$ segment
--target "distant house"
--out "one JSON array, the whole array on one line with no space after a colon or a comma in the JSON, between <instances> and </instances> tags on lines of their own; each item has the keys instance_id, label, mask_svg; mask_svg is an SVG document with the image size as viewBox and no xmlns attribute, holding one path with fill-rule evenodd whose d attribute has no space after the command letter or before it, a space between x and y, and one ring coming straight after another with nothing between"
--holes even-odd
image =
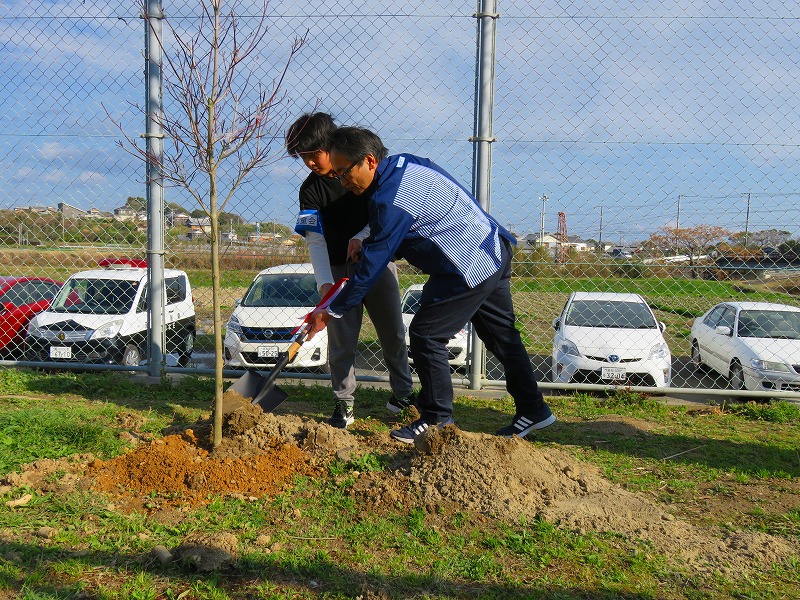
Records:
<instances>
[{"instance_id":1,"label":"distant house","mask_svg":"<svg viewBox=\"0 0 800 600\"><path fill-rule=\"evenodd\" d=\"M520 250L527 251L531 251L539 247L546 247L549 249L554 250L558 245L558 240L554 235L546 233L544 235L540 241L540 234L536 233L531 233L521 238L518 245Z\"/></svg>"},{"instance_id":2,"label":"distant house","mask_svg":"<svg viewBox=\"0 0 800 600\"><path fill-rule=\"evenodd\" d=\"M195 239L208 237L211 232L211 222L209 217L196 218L190 217L187 222L187 226L189 230L187 234L187 239Z\"/></svg>"},{"instance_id":3,"label":"distant house","mask_svg":"<svg viewBox=\"0 0 800 600\"><path fill-rule=\"evenodd\" d=\"M93 207L88 210L81 209L62 202L58 204L58 210L64 218L70 219L77 218L109 219L113 219L116 217L113 213L101 210Z\"/></svg>"},{"instance_id":4,"label":"distant house","mask_svg":"<svg viewBox=\"0 0 800 600\"><path fill-rule=\"evenodd\" d=\"M545 233L540 242L540 234L534 233L525 236L519 240L519 248L524 251L531 251L536 248L543 246L552 251L556 250L564 245L555 234ZM590 244L578 236L567 236L567 240L565 244L568 249L580 252L592 251L592 248Z\"/></svg>"},{"instance_id":5,"label":"distant house","mask_svg":"<svg viewBox=\"0 0 800 600\"><path fill-rule=\"evenodd\" d=\"M187 227L190 219L189 215L183 212L176 212L168 210L166 214L166 219L169 227Z\"/></svg>"},{"instance_id":6,"label":"distant house","mask_svg":"<svg viewBox=\"0 0 800 600\"><path fill-rule=\"evenodd\" d=\"M102 211L93 207L86 211L85 218L102 219L114 219L113 213Z\"/></svg>"},{"instance_id":7,"label":"distant house","mask_svg":"<svg viewBox=\"0 0 800 600\"><path fill-rule=\"evenodd\" d=\"M593 249L592 245L588 242L584 240L579 236L568 236L567 244L569 249L572 249L578 252L583 252L592 251Z\"/></svg>"},{"instance_id":8,"label":"distant house","mask_svg":"<svg viewBox=\"0 0 800 600\"><path fill-rule=\"evenodd\" d=\"M134 210L127 206L123 206L113 210L114 218L119 221L130 221L139 219L139 214Z\"/></svg>"}]
</instances>

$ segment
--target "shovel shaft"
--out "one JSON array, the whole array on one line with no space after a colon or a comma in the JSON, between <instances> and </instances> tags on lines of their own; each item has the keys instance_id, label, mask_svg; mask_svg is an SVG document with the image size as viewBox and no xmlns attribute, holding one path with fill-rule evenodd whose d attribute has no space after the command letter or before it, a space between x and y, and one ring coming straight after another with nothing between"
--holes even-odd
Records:
<instances>
[{"instance_id":1,"label":"shovel shaft","mask_svg":"<svg viewBox=\"0 0 800 600\"><path fill-rule=\"evenodd\" d=\"M266 377L262 387L264 391L268 390L273 384L282 370L295 358L307 335L309 327L304 325L295 336L288 349L279 355L276 363L270 372Z\"/></svg>"}]
</instances>

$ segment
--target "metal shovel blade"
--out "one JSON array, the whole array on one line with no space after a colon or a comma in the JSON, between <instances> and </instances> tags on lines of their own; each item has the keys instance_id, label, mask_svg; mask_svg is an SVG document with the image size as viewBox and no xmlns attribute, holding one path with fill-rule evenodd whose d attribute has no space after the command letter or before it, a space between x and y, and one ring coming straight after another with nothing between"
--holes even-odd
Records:
<instances>
[{"instance_id":1,"label":"metal shovel blade","mask_svg":"<svg viewBox=\"0 0 800 600\"><path fill-rule=\"evenodd\" d=\"M252 398L252 403L258 406L265 412L269 412L273 410L278 406L288 397L288 393L283 390L278 386L274 385L274 379L266 378L253 371L247 371L241 378L231 385L229 389L237 393L245 398Z\"/></svg>"}]
</instances>

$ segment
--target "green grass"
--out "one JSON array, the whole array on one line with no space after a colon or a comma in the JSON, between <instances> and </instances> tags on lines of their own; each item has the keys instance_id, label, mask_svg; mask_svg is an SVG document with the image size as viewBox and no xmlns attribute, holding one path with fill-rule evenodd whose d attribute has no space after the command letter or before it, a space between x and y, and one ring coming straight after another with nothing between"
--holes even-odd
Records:
<instances>
[{"instance_id":1,"label":"green grass","mask_svg":"<svg viewBox=\"0 0 800 600\"><path fill-rule=\"evenodd\" d=\"M106 498L87 491L48 493L32 490L33 498L25 507L9 508L2 503L19 495L19 490L0 495L0 598L190 598L213 599L276 598L605 598L794 598L800 586L799 561L742 574L737 571L698 573L682 567L645 542L611 533L567 530L544 520L512 523L437 507L384 506L383 510L366 511L350 492L359 474L391 469L393 453L370 452L328 464L325 476L296 478L291 488L274 497L255 501L216 498L204 507L187 510L177 522L154 515L120 513ZM531 444L563 449L581 461L598 466L611 481L632 492L660 500L687 519L713 528L770 533L794 544L800 543L800 512L798 505L800 410L790 403L728 404L698 412L643 395L622 391L605 396L578 394L547 399L560 419L558 425L539 432ZM126 450L118 435L126 430L157 437L166 426L192 424L210 405L214 387L207 379L188 377L178 383L147 386L120 374L45 373L6 369L0 372L0 475L30 460L89 453L108 459ZM181 564L160 565L149 552L156 543L173 549L188 533L230 531L238 538L241 552L236 568L203 574ZM459 426L466 431L489 432L507 421L514 408L510 400L459 395L455 402ZM364 387L358 391L357 425L384 435L389 424L362 415L380 413L389 392ZM283 386L311 418L324 418L331 406L328 386ZM714 499L742 498L738 509L695 514L689 509L699 497ZM613 414L633 428L628 434L601 433L593 426ZM783 505L753 502L758 489L769 499L784 498ZM43 527L53 528L53 537L43 539L35 533Z\"/></svg>"}]
</instances>

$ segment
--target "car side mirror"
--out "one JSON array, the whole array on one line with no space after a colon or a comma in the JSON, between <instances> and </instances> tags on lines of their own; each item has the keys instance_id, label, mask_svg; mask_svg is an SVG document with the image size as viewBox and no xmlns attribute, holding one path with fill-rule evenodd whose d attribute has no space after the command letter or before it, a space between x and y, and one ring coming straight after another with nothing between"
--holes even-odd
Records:
<instances>
[{"instance_id":1,"label":"car side mirror","mask_svg":"<svg viewBox=\"0 0 800 600\"><path fill-rule=\"evenodd\" d=\"M561 319L557 318L553 320L552 325L554 329L554 330L558 330L560 326L560 320Z\"/></svg>"},{"instance_id":2,"label":"car side mirror","mask_svg":"<svg viewBox=\"0 0 800 600\"><path fill-rule=\"evenodd\" d=\"M659 327L661 332L664 333L667 327L666 323L663 322L659 322Z\"/></svg>"},{"instance_id":3,"label":"car side mirror","mask_svg":"<svg viewBox=\"0 0 800 600\"><path fill-rule=\"evenodd\" d=\"M241 303L242 302L242 298L237 298L234 303L234 307L238 307Z\"/></svg>"},{"instance_id":4,"label":"car side mirror","mask_svg":"<svg viewBox=\"0 0 800 600\"><path fill-rule=\"evenodd\" d=\"M726 336L731 336L732 332L731 328L727 326L718 326L714 329L718 334Z\"/></svg>"}]
</instances>

